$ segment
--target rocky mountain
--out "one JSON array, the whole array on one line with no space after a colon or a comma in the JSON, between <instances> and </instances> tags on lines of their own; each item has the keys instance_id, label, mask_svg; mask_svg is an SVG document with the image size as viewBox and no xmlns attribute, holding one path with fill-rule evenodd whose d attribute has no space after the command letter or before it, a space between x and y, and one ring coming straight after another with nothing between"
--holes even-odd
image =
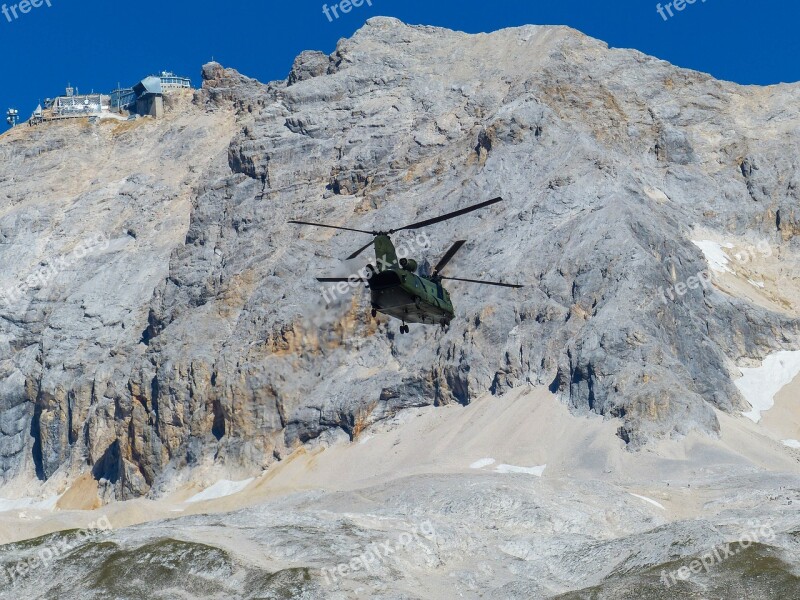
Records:
<instances>
[{"instance_id":1,"label":"rocky mountain","mask_svg":"<svg viewBox=\"0 0 800 600\"><path fill-rule=\"evenodd\" d=\"M1 138L5 160L0 169L0 459L6 490L63 489L89 473L102 501L161 495L210 472L241 479L259 473L303 445L357 437L365 428L410 407L461 403L526 385L549 386L574 412L615 418L617 435L634 451L664 438L719 433L718 410L732 413L749 407L734 385L738 367L798 344L797 284L789 274L797 256L800 120L800 86L741 87L631 51L610 48L569 28L530 26L475 36L378 17L331 53L305 52L297 58L286 80L264 85L215 63L203 66L203 89L170 97L164 120L80 122L16 128ZM298 228L286 221L304 219L370 229L412 222L499 195L505 203L429 229L425 257L432 262L458 238L470 241L448 269L455 275L508 280L529 286L519 291L451 284L457 315L448 332L412 325L411 335L398 336L396 323L369 317L369 301L360 290L327 305L315 276L348 274L364 266L365 258L344 265L340 259L367 241L359 234ZM740 294L715 271L698 285L709 264L697 240L759 249L786 267L771 280ZM746 282L752 275L744 261L730 272Z\"/></svg>"}]
</instances>

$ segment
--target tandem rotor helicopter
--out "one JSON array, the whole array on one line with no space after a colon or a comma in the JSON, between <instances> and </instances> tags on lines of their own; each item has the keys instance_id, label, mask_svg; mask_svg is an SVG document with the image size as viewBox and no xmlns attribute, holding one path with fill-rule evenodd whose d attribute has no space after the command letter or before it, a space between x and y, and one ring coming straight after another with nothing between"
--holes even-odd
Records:
<instances>
[{"instance_id":1,"label":"tandem rotor helicopter","mask_svg":"<svg viewBox=\"0 0 800 600\"><path fill-rule=\"evenodd\" d=\"M502 202L502 197L494 199L430 219L386 231L370 231L332 225L293 220L288 223L356 232L373 236L373 240L350 255L346 260L354 259L371 246L375 247L376 265L367 265L367 277L334 278L330 277L316 278L320 282L343 282L362 281L371 290L372 316L381 313L402 321L400 333L409 333L408 323L418 323L427 325L438 324L445 330L456 314L448 292L442 284L442 280L448 280L512 288L524 288L520 285L444 276L441 272L466 242L462 240L456 241L444 255L429 274L423 271L416 260L405 258L398 259L396 250L390 236L401 231L416 230L460 216Z\"/></svg>"}]
</instances>

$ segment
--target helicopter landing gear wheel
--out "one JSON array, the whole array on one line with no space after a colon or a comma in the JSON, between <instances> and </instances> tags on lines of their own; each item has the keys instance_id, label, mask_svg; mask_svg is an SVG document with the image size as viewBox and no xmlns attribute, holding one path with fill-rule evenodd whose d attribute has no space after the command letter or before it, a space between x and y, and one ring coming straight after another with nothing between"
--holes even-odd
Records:
<instances>
[{"instance_id":1,"label":"helicopter landing gear wheel","mask_svg":"<svg viewBox=\"0 0 800 600\"><path fill-rule=\"evenodd\" d=\"M371 316L374 318L378 317L377 316L377 310L373 308L371 311Z\"/></svg>"},{"instance_id":2,"label":"helicopter landing gear wheel","mask_svg":"<svg viewBox=\"0 0 800 600\"><path fill-rule=\"evenodd\" d=\"M449 324L447 321L443 320L439 322L440 323L442 330L446 332L449 328Z\"/></svg>"},{"instance_id":3,"label":"helicopter landing gear wheel","mask_svg":"<svg viewBox=\"0 0 800 600\"><path fill-rule=\"evenodd\" d=\"M401 334L405 334L409 333L409 326L405 324L403 324L400 328L400 332Z\"/></svg>"}]
</instances>

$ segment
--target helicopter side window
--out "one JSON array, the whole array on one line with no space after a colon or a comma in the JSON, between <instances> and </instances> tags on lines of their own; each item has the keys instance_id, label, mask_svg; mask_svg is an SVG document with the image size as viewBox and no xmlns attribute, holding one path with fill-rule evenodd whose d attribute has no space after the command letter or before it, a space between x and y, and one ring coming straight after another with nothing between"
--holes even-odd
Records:
<instances>
[{"instance_id":1,"label":"helicopter side window","mask_svg":"<svg viewBox=\"0 0 800 600\"><path fill-rule=\"evenodd\" d=\"M438 298L444 301L443 288L440 283L437 286L437 290Z\"/></svg>"}]
</instances>

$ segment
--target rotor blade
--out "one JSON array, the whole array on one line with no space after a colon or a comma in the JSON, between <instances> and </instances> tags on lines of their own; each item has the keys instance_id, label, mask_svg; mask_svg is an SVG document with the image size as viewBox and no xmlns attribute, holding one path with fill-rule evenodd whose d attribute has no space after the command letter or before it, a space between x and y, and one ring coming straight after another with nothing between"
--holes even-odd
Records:
<instances>
[{"instance_id":1,"label":"rotor blade","mask_svg":"<svg viewBox=\"0 0 800 600\"><path fill-rule=\"evenodd\" d=\"M291 220L287 223L326 228L349 231L357 232L372 235L376 235L375 232L352 228L323 224L301 221Z\"/></svg>"},{"instance_id":2,"label":"rotor blade","mask_svg":"<svg viewBox=\"0 0 800 600\"><path fill-rule=\"evenodd\" d=\"M364 246L359 249L346 258L345 260L349 260L353 259L357 257L368 248L372 245L374 244L375 240L374 239L368 243Z\"/></svg>"},{"instance_id":3,"label":"rotor blade","mask_svg":"<svg viewBox=\"0 0 800 600\"><path fill-rule=\"evenodd\" d=\"M444 268L461 248L466 242L466 240L459 240L453 244L444 256L440 260L434 268L433 270L433 274L437 274L441 272Z\"/></svg>"},{"instance_id":4,"label":"rotor blade","mask_svg":"<svg viewBox=\"0 0 800 600\"><path fill-rule=\"evenodd\" d=\"M503 201L503 198L499 197L494 199L462 209L437 217L402 227L391 231L391 233L407 230L417 229L454 218L468 213L477 210L484 208L499 202Z\"/></svg>"},{"instance_id":5,"label":"rotor blade","mask_svg":"<svg viewBox=\"0 0 800 600\"><path fill-rule=\"evenodd\" d=\"M466 282L496 286L512 288L523 288L526 287L522 285L510 284L499 282L484 281L478 280L460 278L452 277L440 277L444 280L449 280Z\"/></svg>"},{"instance_id":6,"label":"rotor blade","mask_svg":"<svg viewBox=\"0 0 800 600\"><path fill-rule=\"evenodd\" d=\"M339 282L349 283L352 281L360 281L366 284L366 281L357 276L353 279L349 278L340 278L342 277L334 278L322 278L318 277L316 280L323 283L341 283Z\"/></svg>"}]
</instances>

